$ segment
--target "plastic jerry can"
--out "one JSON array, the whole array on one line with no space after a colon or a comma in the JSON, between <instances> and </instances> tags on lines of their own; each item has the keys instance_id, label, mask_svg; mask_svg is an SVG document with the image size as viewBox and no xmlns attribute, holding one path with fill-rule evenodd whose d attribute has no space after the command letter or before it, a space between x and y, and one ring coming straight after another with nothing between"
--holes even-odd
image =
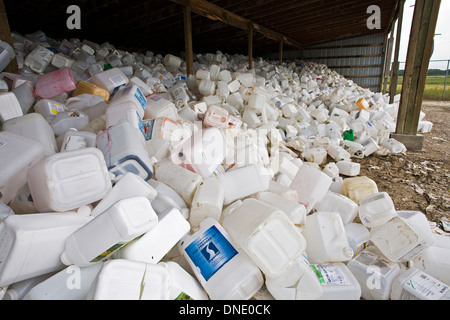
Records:
<instances>
[{"instance_id":1,"label":"plastic jerry can","mask_svg":"<svg viewBox=\"0 0 450 320\"><path fill-rule=\"evenodd\" d=\"M225 109L221 107L214 105L210 105L212 106L209 106L206 112L203 120L203 124L207 127L213 127L222 128L226 127L228 118L229 116L229 112Z\"/></svg>"},{"instance_id":2,"label":"plastic jerry can","mask_svg":"<svg viewBox=\"0 0 450 320\"><path fill-rule=\"evenodd\" d=\"M306 150L302 153L302 157L307 161L313 163L317 163L315 164L321 165L325 163L327 158L327 150L323 148L319 147L313 147L315 148L310 148Z\"/></svg>"},{"instance_id":3,"label":"plastic jerry can","mask_svg":"<svg viewBox=\"0 0 450 320\"><path fill-rule=\"evenodd\" d=\"M361 144L357 142L353 141L345 140L342 143L342 147L348 152L352 155L350 156L356 158L360 159L364 158L365 154L365 147Z\"/></svg>"},{"instance_id":4,"label":"plastic jerry can","mask_svg":"<svg viewBox=\"0 0 450 320\"><path fill-rule=\"evenodd\" d=\"M310 262L316 264L321 264L333 262L342 262L349 261L353 256L353 251L350 246L346 237L344 225L338 212L316 212L306 217L306 224L302 231L302 233L307 242L306 253Z\"/></svg>"},{"instance_id":5,"label":"plastic jerry can","mask_svg":"<svg viewBox=\"0 0 450 320\"><path fill-rule=\"evenodd\" d=\"M4 122L2 128L5 131L12 132L30 139L42 144L45 149L45 155L50 155L56 153L58 149L53 129L49 124L44 118L43 116L38 113L30 113L22 116L10 119Z\"/></svg>"},{"instance_id":6,"label":"plastic jerry can","mask_svg":"<svg viewBox=\"0 0 450 320\"><path fill-rule=\"evenodd\" d=\"M266 191L269 187L270 176L266 169L260 164L254 164L238 168L234 168L224 173L217 176L224 189L224 205L228 205L238 199L246 197L259 192Z\"/></svg>"},{"instance_id":7,"label":"plastic jerry can","mask_svg":"<svg viewBox=\"0 0 450 320\"><path fill-rule=\"evenodd\" d=\"M146 141L159 139L175 143L182 140L184 137L185 133L182 127L178 122L174 121L169 118L165 117L163 118L159 118L143 120L144 129L145 137Z\"/></svg>"},{"instance_id":8,"label":"plastic jerry can","mask_svg":"<svg viewBox=\"0 0 450 320\"><path fill-rule=\"evenodd\" d=\"M34 94L38 97L45 99L48 99L59 95L68 92L72 91L76 89L76 82L69 68L62 68L39 76L36 83L35 88Z\"/></svg>"},{"instance_id":9,"label":"plastic jerry can","mask_svg":"<svg viewBox=\"0 0 450 320\"><path fill-rule=\"evenodd\" d=\"M130 123L140 135L140 138L144 143L146 139L146 130L144 122L141 116L132 104L118 104L111 106L111 105L106 108L105 115L105 127L108 128L117 124L121 121L126 121Z\"/></svg>"},{"instance_id":10,"label":"plastic jerry can","mask_svg":"<svg viewBox=\"0 0 450 320\"><path fill-rule=\"evenodd\" d=\"M375 152L379 149L379 146L375 140L371 138L369 138L369 139L361 143L364 148L364 156L367 157L369 156Z\"/></svg>"},{"instance_id":11,"label":"plastic jerry can","mask_svg":"<svg viewBox=\"0 0 450 320\"><path fill-rule=\"evenodd\" d=\"M323 293L323 288L309 262L305 253L299 259L295 261L291 268L281 276L274 278L266 278L266 282L265 282L267 289L276 300L315 300L321 297Z\"/></svg>"},{"instance_id":12,"label":"plastic jerry can","mask_svg":"<svg viewBox=\"0 0 450 320\"><path fill-rule=\"evenodd\" d=\"M295 201L293 201L284 197L283 196L273 192L266 191L256 194L256 199L260 200L279 209L284 212L295 225L300 227L305 225L306 220L306 210L305 206Z\"/></svg>"},{"instance_id":13,"label":"plastic jerry can","mask_svg":"<svg viewBox=\"0 0 450 320\"><path fill-rule=\"evenodd\" d=\"M97 147L103 154L108 171L116 176L123 175L128 172L131 172L138 175L147 181L153 176L153 164L146 150L140 134L131 123L126 120L121 120L116 124L109 127L105 130L98 132L97 137Z\"/></svg>"},{"instance_id":14,"label":"plastic jerry can","mask_svg":"<svg viewBox=\"0 0 450 320\"><path fill-rule=\"evenodd\" d=\"M183 237L177 245L179 250L186 259L198 280L208 294L211 300L248 300L263 286L264 282L262 273L252 260L247 255L247 254L239 249L223 227L215 220L211 218L206 218L201 222L200 227L195 233Z\"/></svg>"},{"instance_id":15,"label":"plastic jerry can","mask_svg":"<svg viewBox=\"0 0 450 320\"><path fill-rule=\"evenodd\" d=\"M348 262L347 266L358 281L361 287L361 297L366 300L389 300L393 281L400 274L400 268L399 264L388 259L374 246L369 246L357 256Z\"/></svg>"},{"instance_id":16,"label":"plastic jerry can","mask_svg":"<svg viewBox=\"0 0 450 320\"><path fill-rule=\"evenodd\" d=\"M142 235L154 227L158 222L158 217L151 206L150 199L140 196L120 200L79 229L67 238L64 251L61 255L61 261L66 265L74 264L80 267L88 266L92 264L104 260L125 244Z\"/></svg>"},{"instance_id":17,"label":"plastic jerry can","mask_svg":"<svg viewBox=\"0 0 450 320\"><path fill-rule=\"evenodd\" d=\"M14 93L10 92L2 92L4 93L0 93L0 118L1 122L3 122L13 118L18 117L23 115L23 111L17 98Z\"/></svg>"},{"instance_id":18,"label":"plastic jerry can","mask_svg":"<svg viewBox=\"0 0 450 320\"><path fill-rule=\"evenodd\" d=\"M356 103L357 107L361 110L369 110L370 106L368 102L367 102L365 98L360 98Z\"/></svg>"},{"instance_id":19,"label":"plastic jerry can","mask_svg":"<svg viewBox=\"0 0 450 320\"><path fill-rule=\"evenodd\" d=\"M182 62L181 58L178 57L171 54L166 54L164 57L164 58L163 62L165 66L170 66L172 67L179 68Z\"/></svg>"},{"instance_id":20,"label":"plastic jerry can","mask_svg":"<svg viewBox=\"0 0 450 320\"><path fill-rule=\"evenodd\" d=\"M196 189L203 180L200 175L178 165L173 163L170 159L165 159L155 163L155 179L167 185L177 192L180 195L187 205L191 205Z\"/></svg>"},{"instance_id":21,"label":"plastic jerry can","mask_svg":"<svg viewBox=\"0 0 450 320\"><path fill-rule=\"evenodd\" d=\"M370 232L367 227L360 223L352 222L344 225L345 232L349 245L353 251L353 258L362 252L368 245L370 238Z\"/></svg>"},{"instance_id":22,"label":"plastic jerry can","mask_svg":"<svg viewBox=\"0 0 450 320\"><path fill-rule=\"evenodd\" d=\"M110 207L115 203L120 200L127 198L141 196L147 197L151 201L156 197L157 191L150 185L139 176L130 172L128 172L121 176L117 177L119 181L116 181L112 187L104 197L96 204L91 213L91 216L95 217Z\"/></svg>"},{"instance_id":23,"label":"plastic jerry can","mask_svg":"<svg viewBox=\"0 0 450 320\"><path fill-rule=\"evenodd\" d=\"M352 177L357 176L360 174L360 164L358 163L346 160L342 160L336 162L337 167L339 168L339 172L341 175L348 176Z\"/></svg>"},{"instance_id":24,"label":"plastic jerry can","mask_svg":"<svg viewBox=\"0 0 450 320\"><path fill-rule=\"evenodd\" d=\"M69 266L45 279L31 288L24 296L23 300L85 300L92 284L97 277L104 263L99 263L86 267L80 267L73 265Z\"/></svg>"},{"instance_id":25,"label":"plastic jerry can","mask_svg":"<svg viewBox=\"0 0 450 320\"><path fill-rule=\"evenodd\" d=\"M326 174L332 178L340 177L339 176L339 169L336 164L335 162L328 162L324 167L322 171Z\"/></svg>"},{"instance_id":26,"label":"plastic jerry can","mask_svg":"<svg viewBox=\"0 0 450 320\"><path fill-rule=\"evenodd\" d=\"M316 300L359 300L361 297L361 286L355 277L345 264L341 262L335 262L337 263L323 264L313 264L311 265L315 272L322 286L323 292L322 296Z\"/></svg>"},{"instance_id":27,"label":"plastic jerry can","mask_svg":"<svg viewBox=\"0 0 450 320\"><path fill-rule=\"evenodd\" d=\"M44 118L48 120L50 118L54 116L59 112L64 111L66 111L65 106L65 104L61 103L60 102L48 99L40 99L35 103L34 107L34 111L37 113L41 114Z\"/></svg>"},{"instance_id":28,"label":"plastic jerry can","mask_svg":"<svg viewBox=\"0 0 450 320\"><path fill-rule=\"evenodd\" d=\"M423 271L413 267L407 270L402 269L398 277L393 281L391 292L391 300L450 300L450 289L449 285L442 282Z\"/></svg>"},{"instance_id":29,"label":"plastic jerry can","mask_svg":"<svg viewBox=\"0 0 450 320\"><path fill-rule=\"evenodd\" d=\"M56 211L59 212L72 210L90 204L103 198L112 187L110 177L102 153L97 148L83 148L85 149L76 150L53 154L45 157L27 171L27 181L36 209L40 212Z\"/></svg>"},{"instance_id":30,"label":"plastic jerry can","mask_svg":"<svg viewBox=\"0 0 450 320\"><path fill-rule=\"evenodd\" d=\"M370 196L374 194L378 193L378 188L376 182L366 176L359 176L357 177L352 177L343 179L342 190L342 194L348 197L354 201L359 205L361 201Z\"/></svg>"},{"instance_id":31,"label":"plastic jerry can","mask_svg":"<svg viewBox=\"0 0 450 320\"><path fill-rule=\"evenodd\" d=\"M39 44L25 57L24 64L33 71L39 74L43 72L51 62L54 54L55 53Z\"/></svg>"},{"instance_id":32,"label":"plastic jerry can","mask_svg":"<svg viewBox=\"0 0 450 320\"><path fill-rule=\"evenodd\" d=\"M184 236L189 233L191 227L188 221L183 217L178 209L172 208L165 212L158 214L158 223L141 237L130 242L121 248L118 252L118 258L143 262L155 264L161 261L164 257L178 242Z\"/></svg>"},{"instance_id":33,"label":"plastic jerry can","mask_svg":"<svg viewBox=\"0 0 450 320\"><path fill-rule=\"evenodd\" d=\"M450 285L450 273L447 271L450 270L450 239L448 236L436 234L433 233L433 237L435 241L435 245L428 248L424 250L422 254L418 256L409 262L410 264L443 282Z\"/></svg>"},{"instance_id":34,"label":"plastic jerry can","mask_svg":"<svg viewBox=\"0 0 450 320\"><path fill-rule=\"evenodd\" d=\"M7 66L16 56L15 52L12 46L8 43L4 41L0 41L0 72L2 72Z\"/></svg>"},{"instance_id":35,"label":"plastic jerry can","mask_svg":"<svg viewBox=\"0 0 450 320\"><path fill-rule=\"evenodd\" d=\"M385 192L381 192L372 195L366 198L360 202L359 211L359 217L361 222L367 227L371 228L375 227L380 226L387 222L398 215L395 209L395 206L390 196Z\"/></svg>"},{"instance_id":36,"label":"plastic jerry can","mask_svg":"<svg viewBox=\"0 0 450 320\"><path fill-rule=\"evenodd\" d=\"M211 176L223 161L226 155L226 143L224 134L217 128L212 127L201 130L195 132L179 146L173 149L171 157L172 162L198 174L205 179Z\"/></svg>"},{"instance_id":37,"label":"plastic jerry can","mask_svg":"<svg viewBox=\"0 0 450 320\"><path fill-rule=\"evenodd\" d=\"M228 216L223 219L223 226L234 240L258 266L265 275L269 277L275 277L279 276L289 269L293 262L304 253L306 245L305 239L285 213L278 209L259 200L250 198L243 201L241 205L231 212Z\"/></svg>"},{"instance_id":38,"label":"plastic jerry can","mask_svg":"<svg viewBox=\"0 0 450 320\"><path fill-rule=\"evenodd\" d=\"M0 131L0 202L7 204L13 199L16 194L27 182L27 171L45 156L45 150L43 145L35 142L36 141L8 131Z\"/></svg>"},{"instance_id":39,"label":"plastic jerry can","mask_svg":"<svg viewBox=\"0 0 450 320\"><path fill-rule=\"evenodd\" d=\"M351 154L341 146L334 144L330 144L327 151L329 156L336 161L346 160L349 161L351 157Z\"/></svg>"},{"instance_id":40,"label":"plastic jerry can","mask_svg":"<svg viewBox=\"0 0 450 320\"><path fill-rule=\"evenodd\" d=\"M406 262L413 259L418 256L426 249L434 245L434 240L427 218L423 213L414 211L397 211L398 216L393 218L381 226L375 227L370 230L370 240L386 257L395 262Z\"/></svg>"},{"instance_id":41,"label":"plastic jerry can","mask_svg":"<svg viewBox=\"0 0 450 320\"><path fill-rule=\"evenodd\" d=\"M61 68L67 67L70 68L74 62L74 60L67 56L61 53L56 53L58 54L54 54L51 61L51 65L55 67L60 69Z\"/></svg>"},{"instance_id":42,"label":"plastic jerry can","mask_svg":"<svg viewBox=\"0 0 450 320\"><path fill-rule=\"evenodd\" d=\"M105 262L88 295L88 299L99 300L203 300L207 300L208 296L197 280L190 275L175 263L173 262L154 264L149 264L144 262L121 259L114 259Z\"/></svg>"},{"instance_id":43,"label":"plastic jerry can","mask_svg":"<svg viewBox=\"0 0 450 320\"><path fill-rule=\"evenodd\" d=\"M224 196L224 190L222 185L216 177L212 176L205 179L198 186L194 195L190 209L189 222L191 226L194 230L198 228L201 221L207 217L211 217L218 221L219 221L222 212Z\"/></svg>"},{"instance_id":44,"label":"plastic jerry can","mask_svg":"<svg viewBox=\"0 0 450 320\"><path fill-rule=\"evenodd\" d=\"M311 212L311 211L317 202L321 201L331 186L332 180L329 176L324 173L319 169L312 166L306 165L302 165L299 169L296 175L290 184L290 188L295 189L298 194L299 202L306 206L307 213Z\"/></svg>"},{"instance_id":45,"label":"plastic jerry can","mask_svg":"<svg viewBox=\"0 0 450 320\"><path fill-rule=\"evenodd\" d=\"M121 105L128 104L133 105L135 109L141 117L144 117L147 101L146 97L142 93L138 86L134 85L123 87L118 90L111 99L110 103L110 107L117 105Z\"/></svg>"},{"instance_id":46,"label":"plastic jerry can","mask_svg":"<svg viewBox=\"0 0 450 320\"><path fill-rule=\"evenodd\" d=\"M61 263L60 256L64 249L64 245L66 238L76 230L91 220L92 218L73 212L67 212L63 213L44 213L17 215L12 215L5 219L0 225L0 287L8 286L13 283L63 269L64 265Z\"/></svg>"},{"instance_id":47,"label":"plastic jerry can","mask_svg":"<svg viewBox=\"0 0 450 320\"><path fill-rule=\"evenodd\" d=\"M178 210L182 213L183 217L187 219L189 216L189 209L183 199L174 189L163 183L154 179L150 179L147 183L153 187L157 192L156 196L151 202L153 208L158 215L171 209L174 208Z\"/></svg>"},{"instance_id":48,"label":"plastic jerry can","mask_svg":"<svg viewBox=\"0 0 450 320\"><path fill-rule=\"evenodd\" d=\"M92 148L96 148L96 136L93 132L73 130L68 130L64 134L60 149L60 152L70 151L77 150L90 147Z\"/></svg>"},{"instance_id":49,"label":"plastic jerry can","mask_svg":"<svg viewBox=\"0 0 450 320\"><path fill-rule=\"evenodd\" d=\"M174 103L158 94L154 93L147 98L147 102L143 119L168 118L174 121L178 121L178 116L176 107Z\"/></svg>"},{"instance_id":50,"label":"plastic jerry can","mask_svg":"<svg viewBox=\"0 0 450 320\"><path fill-rule=\"evenodd\" d=\"M25 82L10 91L16 96L16 97L19 103L24 114L28 113L30 109L36 101L36 97L34 95L34 83L30 81L25 81Z\"/></svg>"},{"instance_id":51,"label":"plastic jerry can","mask_svg":"<svg viewBox=\"0 0 450 320\"><path fill-rule=\"evenodd\" d=\"M107 90L87 81L79 81L77 84L76 88L72 94L72 98L73 97L83 94L89 94L101 96L105 101L108 101L110 96L108 91Z\"/></svg>"},{"instance_id":52,"label":"plastic jerry can","mask_svg":"<svg viewBox=\"0 0 450 320\"><path fill-rule=\"evenodd\" d=\"M92 77L90 81L91 83L107 90L111 97L121 86L125 86L129 83L129 79L120 69L116 68L113 68L97 73Z\"/></svg>"},{"instance_id":53,"label":"plastic jerry can","mask_svg":"<svg viewBox=\"0 0 450 320\"><path fill-rule=\"evenodd\" d=\"M48 120L53 130L55 135L58 136L62 135L70 129L83 130L89 123L89 117L84 112L80 111L60 111L53 117Z\"/></svg>"},{"instance_id":54,"label":"plastic jerry can","mask_svg":"<svg viewBox=\"0 0 450 320\"><path fill-rule=\"evenodd\" d=\"M318 211L332 212L331 211L337 212L340 214L343 224L346 225L354 221L358 213L358 205L354 201L347 197L341 194L330 191L328 191L324 196L321 201L316 204L314 208Z\"/></svg>"}]
</instances>

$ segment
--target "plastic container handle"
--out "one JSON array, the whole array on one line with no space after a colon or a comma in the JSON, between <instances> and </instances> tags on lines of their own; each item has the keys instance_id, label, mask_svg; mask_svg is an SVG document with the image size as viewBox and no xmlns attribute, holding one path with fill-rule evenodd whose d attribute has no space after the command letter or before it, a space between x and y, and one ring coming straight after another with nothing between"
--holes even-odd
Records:
<instances>
[{"instance_id":1,"label":"plastic container handle","mask_svg":"<svg viewBox=\"0 0 450 320\"><path fill-rule=\"evenodd\" d=\"M333 220L335 231L337 235L344 234L345 234L345 231L344 227L342 223L342 221L338 215L334 215L336 216L333 216Z\"/></svg>"}]
</instances>

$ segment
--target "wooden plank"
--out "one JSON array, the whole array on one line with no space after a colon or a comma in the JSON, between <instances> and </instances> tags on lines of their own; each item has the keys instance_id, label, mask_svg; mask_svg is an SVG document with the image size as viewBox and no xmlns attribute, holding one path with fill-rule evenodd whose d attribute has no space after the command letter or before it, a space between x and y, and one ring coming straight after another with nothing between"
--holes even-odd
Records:
<instances>
[{"instance_id":1,"label":"wooden plank","mask_svg":"<svg viewBox=\"0 0 450 320\"><path fill-rule=\"evenodd\" d=\"M329 56L314 57L312 56L304 58L306 59L324 60L326 59L342 59L361 58L366 58L383 57L383 55L381 54L369 54L365 55L358 55L340 56Z\"/></svg>"},{"instance_id":2,"label":"wooden plank","mask_svg":"<svg viewBox=\"0 0 450 320\"><path fill-rule=\"evenodd\" d=\"M3 0L0 0L0 40L1 40L8 43L9 44L14 48L12 38L7 15ZM6 72L14 73L18 73L19 71L18 67L17 60L15 57L8 65L4 70Z\"/></svg>"},{"instance_id":3,"label":"wooden plank","mask_svg":"<svg viewBox=\"0 0 450 320\"><path fill-rule=\"evenodd\" d=\"M194 73L193 62L193 51L192 34L191 11L191 7L192 6L188 5L187 6L183 6L184 26L185 47L185 51L186 69L187 75L193 75Z\"/></svg>"},{"instance_id":4,"label":"wooden plank","mask_svg":"<svg viewBox=\"0 0 450 320\"><path fill-rule=\"evenodd\" d=\"M397 23L397 29L395 49L394 56L390 86L389 91L390 99L390 103L394 103L394 98L397 93L398 80L399 74L399 54L401 42L401 37L403 20L404 8L405 0L401 0L400 6L399 7L399 11Z\"/></svg>"},{"instance_id":5,"label":"wooden plank","mask_svg":"<svg viewBox=\"0 0 450 320\"><path fill-rule=\"evenodd\" d=\"M398 134L417 135L418 125L425 86L426 77L432 52L433 42L441 0L417 0L415 7L406 62L404 79L398 115L396 133Z\"/></svg>"},{"instance_id":6,"label":"wooden plank","mask_svg":"<svg viewBox=\"0 0 450 320\"><path fill-rule=\"evenodd\" d=\"M248 52L249 66L249 70L253 69L253 24L251 23L249 23L248 30Z\"/></svg>"}]
</instances>

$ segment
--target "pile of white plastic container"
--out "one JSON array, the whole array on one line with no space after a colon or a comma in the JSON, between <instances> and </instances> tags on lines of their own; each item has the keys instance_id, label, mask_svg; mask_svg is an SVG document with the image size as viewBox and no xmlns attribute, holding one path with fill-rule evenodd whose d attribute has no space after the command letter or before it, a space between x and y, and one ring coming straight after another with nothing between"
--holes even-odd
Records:
<instances>
[{"instance_id":1,"label":"pile of white plastic container","mask_svg":"<svg viewBox=\"0 0 450 320\"><path fill-rule=\"evenodd\" d=\"M371 155L406 152L404 145L389 137L395 128L398 103L388 104L386 96L365 90L323 65L296 61L281 65L260 59L254 61L254 69L247 71L247 57L220 53L196 55L195 74L186 76L185 61L171 53L164 56L119 50L109 43L98 44L85 40L74 39L59 41L48 38L42 31L24 36L12 33L20 74L0 73L0 289L2 299L293 299L450 299L450 237L433 234L426 217L422 212L397 211L388 193L378 189L375 181L361 175L358 160ZM421 131L430 131L432 124L422 119Z\"/></svg>"}]
</instances>

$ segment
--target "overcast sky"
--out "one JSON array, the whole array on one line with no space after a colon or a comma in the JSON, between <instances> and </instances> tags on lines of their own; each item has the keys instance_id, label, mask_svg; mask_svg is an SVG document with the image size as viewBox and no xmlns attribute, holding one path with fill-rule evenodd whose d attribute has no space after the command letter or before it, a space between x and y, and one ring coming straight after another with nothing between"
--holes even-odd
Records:
<instances>
[{"instance_id":1,"label":"overcast sky","mask_svg":"<svg viewBox=\"0 0 450 320\"><path fill-rule=\"evenodd\" d=\"M450 59L450 0L442 0L441 3L438 21L436 29L436 34L441 34L435 36L435 46L433 55L431 60L446 60ZM415 0L406 0L404 11L400 56L399 58L400 62L405 62L408 46L409 37L414 10ZM429 68L434 69L441 69L445 70L447 67L447 62L430 62ZM405 64L401 63L400 69L404 69Z\"/></svg>"}]
</instances>

